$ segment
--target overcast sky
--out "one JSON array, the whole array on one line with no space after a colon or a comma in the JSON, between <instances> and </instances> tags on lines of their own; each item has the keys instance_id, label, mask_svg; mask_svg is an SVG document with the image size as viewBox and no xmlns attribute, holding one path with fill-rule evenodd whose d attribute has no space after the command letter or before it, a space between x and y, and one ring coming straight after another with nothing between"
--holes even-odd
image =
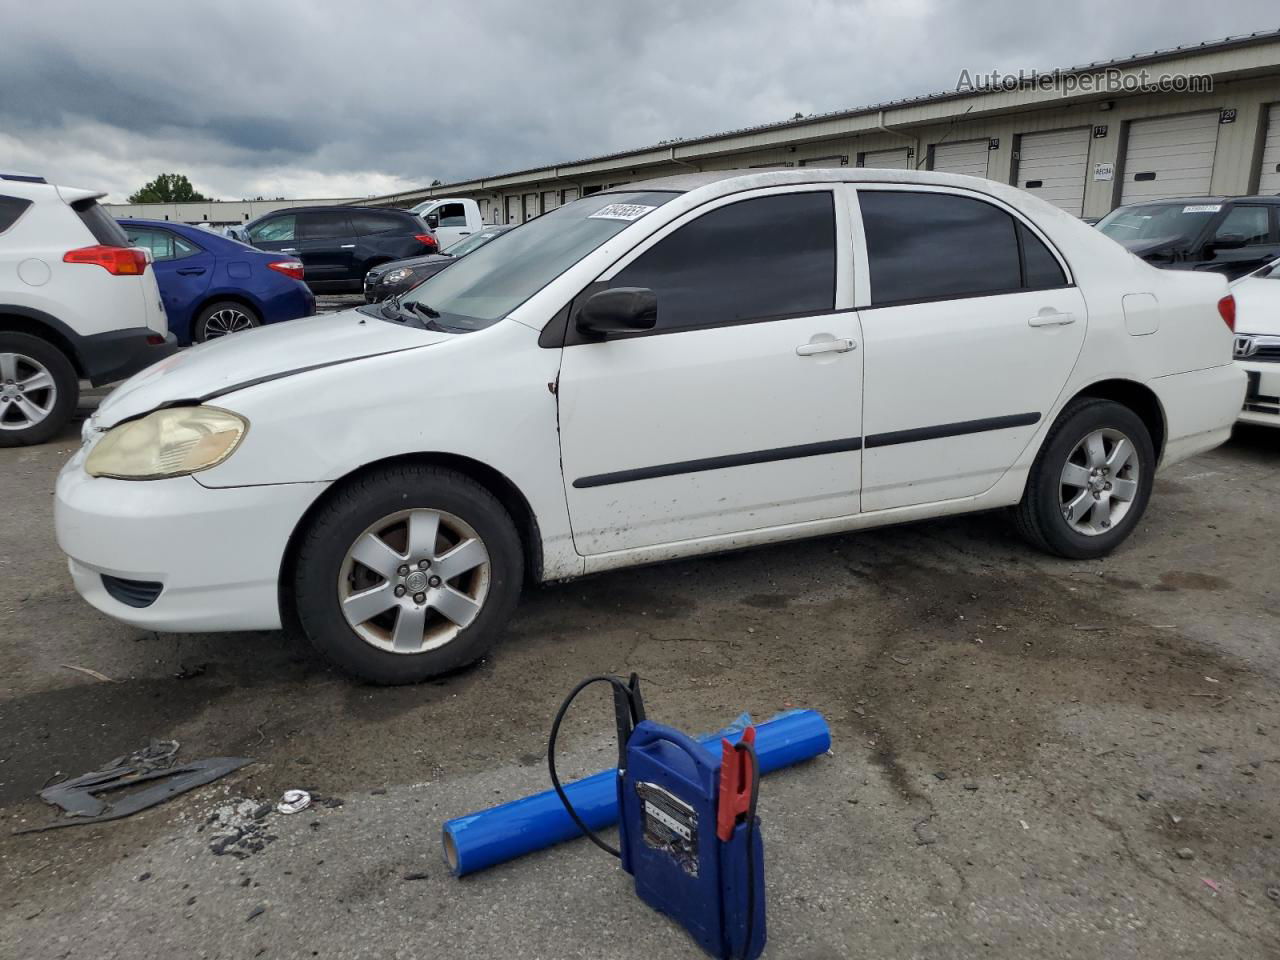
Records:
<instances>
[{"instance_id":1,"label":"overcast sky","mask_svg":"<svg viewBox=\"0 0 1280 960\"><path fill-rule=\"evenodd\" d=\"M1236 0L1214 3L1074 0L684 0L680 2L533 0L360 0L219 0L215 3L43 2L0 0L0 167L41 173L60 182L108 189L117 201L161 171L186 173L201 191L216 198L363 196L558 162L813 113L953 88L961 71L1048 69L1280 26L1275 0Z\"/></svg>"}]
</instances>

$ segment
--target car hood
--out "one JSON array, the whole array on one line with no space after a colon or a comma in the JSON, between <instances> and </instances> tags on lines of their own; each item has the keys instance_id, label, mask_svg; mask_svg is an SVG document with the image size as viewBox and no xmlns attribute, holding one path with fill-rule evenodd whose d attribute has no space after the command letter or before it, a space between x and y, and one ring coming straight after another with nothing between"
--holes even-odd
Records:
<instances>
[{"instance_id":1,"label":"car hood","mask_svg":"<svg viewBox=\"0 0 1280 960\"><path fill-rule=\"evenodd\" d=\"M392 270L400 268L415 268L427 266L451 264L455 258L438 254L430 254L421 256L402 259L384 263L372 269L370 273L377 275L382 275Z\"/></svg>"},{"instance_id":2,"label":"car hood","mask_svg":"<svg viewBox=\"0 0 1280 960\"><path fill-rule=\"evenodd\" d=\"M125 381L103 401L91 421L91 428L103 429L159 408L187 403L210 402L246 387L332 365L353 362L390 353L423 348L456 335L385 320L354 310L347 311L275 324L213 340L170 356Z\"/></svg>"},{"instance_id":3,"label":"car hood","mask_svg":"<svg viewBox=\"0 0 1280 960\"><path fill-rule=\"evenodd\" d=\"M1236 302L1236 330L1243 334L1280 335L1280 279L1248 277L1233 284L1230 291Z\"/></svg>"}]
</instances>

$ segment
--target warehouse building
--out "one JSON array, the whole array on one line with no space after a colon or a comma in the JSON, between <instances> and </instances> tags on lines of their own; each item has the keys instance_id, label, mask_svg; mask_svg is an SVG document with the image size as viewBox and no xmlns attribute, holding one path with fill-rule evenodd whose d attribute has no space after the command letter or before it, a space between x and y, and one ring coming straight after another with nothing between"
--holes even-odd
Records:
<instances>
[{"instance_id":1,"label":"warehouse building","mask_svg":"<svg viewBox=\"0 0 1280 960\"><path fill-rule=\"evenodd\" d=\"M611 186L694 170L820 166L912 167L987 177L1027 189L1078 217L1099 218L1119 204L1161 197L1280 192L1280 30L1230 38L1038 74L1004 78L961 76L956 90L699 137L671 141L636 150L379 197L364 202L409 207L433 197L460 196L477 199L488 222L520 223L583 195Z\"/></svg>"}]
</instances>

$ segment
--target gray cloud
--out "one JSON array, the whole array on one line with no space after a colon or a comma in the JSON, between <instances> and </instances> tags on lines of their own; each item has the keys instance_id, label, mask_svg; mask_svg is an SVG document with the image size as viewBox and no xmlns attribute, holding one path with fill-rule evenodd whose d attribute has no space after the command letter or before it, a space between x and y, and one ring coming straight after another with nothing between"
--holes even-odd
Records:
<instances>
[{"instance_id":1,"label":"gray cloud","mask_svg":"<svg viewBox=\"0 0 1280 960\"><path fill-rule=\"evenodd\" d=\"M643 146L663 139L697 135L953 87L962 69L974 72L1064 66L1273 27L1274 5L1264 0L1205 5L1089 0L859 0L728 0L621 2L474 0L464 3L381 2L342 6L301 0L89 4L68 7L0 0L5 35L0 60L0 163L107 190L119 199L161 170L186 172L203 191L219 197L365 195L441 179L448 181Z\"/></svg>"}]
</instances>

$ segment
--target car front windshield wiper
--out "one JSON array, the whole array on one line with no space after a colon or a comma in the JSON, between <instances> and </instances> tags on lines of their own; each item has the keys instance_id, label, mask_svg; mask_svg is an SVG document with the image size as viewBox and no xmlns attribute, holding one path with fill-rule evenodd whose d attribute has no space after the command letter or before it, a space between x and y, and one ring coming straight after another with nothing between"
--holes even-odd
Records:
<instances>
[{"instance_id":1,"label":"car front windshield wiper","mask_svg":"<svg viewBox=\"0 0 1280 960\"><path fill-rule=\"evenodd\" d=\"M411 309L425 317L433 320L438 319L441 315L440 313L426 304L416 301L411 301L406 305Z\"/></svg>"}]
</instances>

